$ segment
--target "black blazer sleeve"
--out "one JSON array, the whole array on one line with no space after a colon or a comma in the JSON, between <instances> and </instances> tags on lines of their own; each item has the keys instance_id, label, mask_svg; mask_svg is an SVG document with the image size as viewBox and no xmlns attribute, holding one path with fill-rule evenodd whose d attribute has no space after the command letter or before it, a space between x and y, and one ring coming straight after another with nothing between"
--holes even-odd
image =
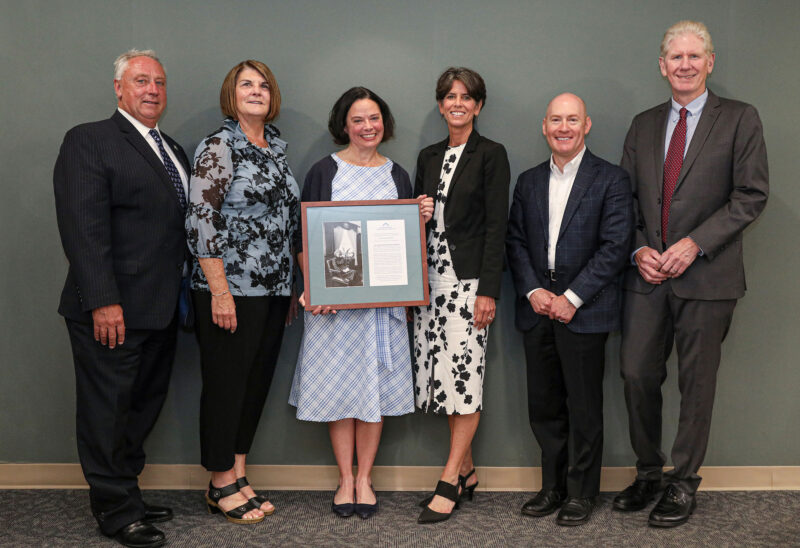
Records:
<instances>
[{"instance_id":1,"label":"black blazer sleeve","mask_svg":"<svg viewBox=\"0 0 800 548\"><path fill-rule=\"evenodd\" d=\"M57 221L62 243L76 287L80 293L80 307L85 312L103 306L120 303L121 298L115 275L112 251L111 187L100 160L100 152L96 146L97 138L83 126L78 126L70 130L64 138L54 170L54 187Z\"/></svg>"},{"instance_id":2,"label":"black blazer sleeve","mask_svg":"<svg viewBox=\"0 0 800 548\"><path fill-rule=\"evenodd\" d=\"M501 144L494 143L494 147L487 151L483 165L485 224L485 235L483 246L482 260L479 273L480 280L477 294L488 296L498 299L500 295L504 254L504 245L507 226L509 198L508 193L510 181L510 167L505 148Z\"/></svg>"}]
</instances>

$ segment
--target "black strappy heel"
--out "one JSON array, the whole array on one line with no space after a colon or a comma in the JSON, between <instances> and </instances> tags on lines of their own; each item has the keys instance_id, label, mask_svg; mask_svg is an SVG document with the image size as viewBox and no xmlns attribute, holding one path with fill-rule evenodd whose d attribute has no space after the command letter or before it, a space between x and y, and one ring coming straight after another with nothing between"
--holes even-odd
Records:
<instances>
[{"instance_id":1,"label":"black strappy heel","mask_svg":"<svg viewBox=\"0 0 800 548\"><path fill-rule=\"evenodd\" d=\"M461 492L458 499L466 498L470 501L472 501L474 496L474 489L478 486L479 482L476 481L476 483L470 486L466 486L467 479L475 474L476 470L474 468L465 476L459 475L459 483L461 487Z\"/></svg>"},{"instance_id":2,"label":"black strappy heel","mask_svg":"<svg viewBox=\"0 0 800 548\"><path fill-rule=\"evenodd\" d=\"M433 496L440 496L446 499L453 501L455 505L450 513L443 513L432 510L428 505L424 508L418 519L418 523L423 524L440 522L449 519L458 507L458 484L454 485L440 480L437 484L437 486Z\"/></svg>"}]
</instances>

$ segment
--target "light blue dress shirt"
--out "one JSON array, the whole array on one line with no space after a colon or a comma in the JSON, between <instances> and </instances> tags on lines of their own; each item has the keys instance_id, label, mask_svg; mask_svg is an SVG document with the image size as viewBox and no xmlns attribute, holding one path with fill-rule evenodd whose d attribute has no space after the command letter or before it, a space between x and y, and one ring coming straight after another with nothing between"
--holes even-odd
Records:
<instances>
[{"instance_id":1,"label":"light blue dress shirt","mask_svg":"<svg viewBox=\"0 0 800 548\"><path fill-rule=\"evenodd\" d=\"M688 110L686 121L687 122L685 146L683 155L685 156L705 105L708 97L708 88L702 94L684 107ZM680 118L680 109L684 108L672 98L670 111L666 128L666 133L664 147L664 159L666 157L671 139L676 126Z\"/></svg>"}]
</instances>

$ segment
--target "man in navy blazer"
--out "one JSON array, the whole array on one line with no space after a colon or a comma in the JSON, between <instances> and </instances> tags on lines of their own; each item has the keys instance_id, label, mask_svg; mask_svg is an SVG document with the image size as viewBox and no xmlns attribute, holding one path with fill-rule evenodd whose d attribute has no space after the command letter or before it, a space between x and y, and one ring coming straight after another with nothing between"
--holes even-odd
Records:
<instances>
[{"instance_id":1,"label":"man in navy blazer","mask_svg":"<svg viewBox=\"0 0 800 548\"><path fill-rule=\"evenodd\" d=\"M165 399L176 345L177 310L185 257L184 209L190 166L181 147L158 129L157 123L166 105L166 75L154 52L132 50L116 59L114 83L119 108L110 119L77 126L66 133L53 173L58 225L69 268L59 307L69 333L76 373L78 454L89 487L92 511L103 533L128 546L161 546L166 537L150 523L172 518L170 509L144 504L136 481L145 464L143 442L156 420Z\"/></svg>"},{"instance_id":2,"label":"man in navy blazer","mask_svg":"<svg viewBox=\"0 0 800 548\"><path fill-rule=\"evenodd\" d=\"M599 490L603 435L602 392L605 346L609 331L620 329L620 275L627 259L633 224L632 198L627 172L591 154L583 142L592 125L583 100L567 92L551 100L541 127L552 152L551 159L521 174L515 187L507 233L507 252L517 294L515 324L523 333L527 367L529 417L534 434L542 449L542 490L521 508L525 515L545 516L561 508L556 520L559 525L579 525L589 520Z\"/></svg>"}]
</instances>

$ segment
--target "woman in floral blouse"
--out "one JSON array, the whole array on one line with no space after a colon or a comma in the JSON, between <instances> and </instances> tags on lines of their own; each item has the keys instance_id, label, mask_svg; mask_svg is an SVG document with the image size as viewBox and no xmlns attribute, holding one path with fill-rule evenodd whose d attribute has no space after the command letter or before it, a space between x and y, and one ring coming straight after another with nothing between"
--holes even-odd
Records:
<instances>
[{"instance_id":1,"label":"woman in floral blouse","mask_svg":"<svg viewBox=\"0 0 800 548\"><path fill-rule=\"evenodd\" d=\"M281 98L276 79L266 64L248 59L232 68L224 80L219 99L225 119L222 127L202 141L196 150L190 186L190 202L187 220L188 245L194 257L192 285L203 382L200 419L202 465L212 473L206 500L210 511L223 513L231 522L254 523L275 511L266 497L256 495L245 479L245 463L269 389L280 348L284 325L290 308L293 248L299 239L299 189L286 160L287 145L271 122L279 113Z\"/></svg>"}]
</instances>

